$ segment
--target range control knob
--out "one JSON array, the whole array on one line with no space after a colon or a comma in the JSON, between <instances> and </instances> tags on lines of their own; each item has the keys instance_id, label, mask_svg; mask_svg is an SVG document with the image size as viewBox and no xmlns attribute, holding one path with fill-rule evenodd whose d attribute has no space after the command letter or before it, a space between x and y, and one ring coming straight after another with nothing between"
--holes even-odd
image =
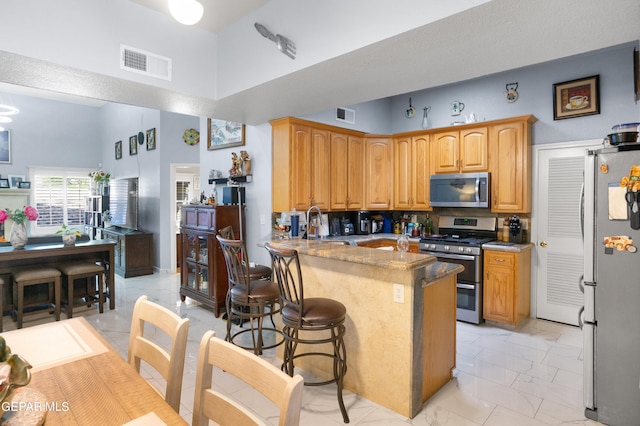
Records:
<instances>
[{"instance_id":1,"label":"range control knob","mask_svg":"<svg viewBox=\"0 0 640 426\"><path fill-rule=\"evenodd\" d=\"M450 251L450 246L446 245L443 247L444 251L448 251L446 252Z\"/></svg>"},{"instance_id":2,"label":"range control knob","mask_svg":"<svg viewBox=\"0 0 640 426\"><path fill-rule=\"evenodd\" d=\"M462 253L465 251L465 248L463 247L459 247L458 250L461 254Z\"/></svg>"},{"instance_id":3,"label":"range control knob","mask_svg":"<svg viewBox=\"0 0 640 426\"><path fill-rule=\"evenodd\" d=\"M467 253L472 253L473 251L474 250L470 247L469 247L466 249Z\"/></svg>"}]
</instances>

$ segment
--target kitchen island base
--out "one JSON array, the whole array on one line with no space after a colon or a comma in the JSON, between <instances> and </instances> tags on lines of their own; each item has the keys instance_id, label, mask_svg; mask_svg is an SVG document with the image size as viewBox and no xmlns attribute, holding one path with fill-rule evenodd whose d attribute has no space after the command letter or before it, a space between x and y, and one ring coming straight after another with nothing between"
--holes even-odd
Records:
<instances>
[{"instance_id":1,"label":"kitchen island base","mask_svg":"<svg viewBox=\"0 0 640 426\"><path fill-rule=\"evenodd\" d=\"M362 247L339 246L325 243L302 242L296 247L299 253L305 288L305 297L327 297L343 303L347 310L345 342L347 357L347 371L344 382L344 388L410 418L414 417L431 396L452 378L452 371L455 366L456 324L456 275L461 267L436 261L432 256L409 253L388 252ZM296 366L323 379L332 378L332 364L330 360L304 357L296 360ZM278 356L282 358L282 349L278 348ZM314 247L307 251L300 246ZM365 262L353 261L354 256ZM308 348L299 347L299 353Z\"/></svg>"}]
</instances>

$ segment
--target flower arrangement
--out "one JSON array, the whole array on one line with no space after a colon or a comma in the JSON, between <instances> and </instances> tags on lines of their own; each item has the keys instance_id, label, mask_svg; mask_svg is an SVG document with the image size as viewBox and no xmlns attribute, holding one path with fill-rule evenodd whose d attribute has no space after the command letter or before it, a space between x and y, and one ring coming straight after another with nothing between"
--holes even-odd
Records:
<instances>
[{"instance_id":1,"label":"flower arrangement","mask_svg":"<svg viewBox=\"0 0 640 426\"><path fill-rule=\"evenodd\" d=\"M27 220L31 221L35 221L38 217L38 212L33 206L27 206L22 209L14 209L16 210L6 209L0 210L0 223L4 223L7 219L11 219L14 222L20 224L24 223Z\"/></svg>"},{"instance_id":2,"label":"flower arrangement","mask_svg":"<svg viewBox=\"0 0 640 426\"><path fill-rule=\"evenodd\" d=\"M81 236L82 234L77 229L69 227L65 224L63 224L59 230L54 234L59 235L70 235Z\"/></svg>"},{"instance_id":3,"label":"flower arrangement","mask_svg":"<svg viewBox=\"0 0 640 426\"><path fill-rule=\"evenodd\" d=\"M96 183L101 184L108 183L111 177L110 173L105 172L101 170L97 170L99 171L94 171L89 174L89 175L93 180Z\"/></svg>"}]
</instances>

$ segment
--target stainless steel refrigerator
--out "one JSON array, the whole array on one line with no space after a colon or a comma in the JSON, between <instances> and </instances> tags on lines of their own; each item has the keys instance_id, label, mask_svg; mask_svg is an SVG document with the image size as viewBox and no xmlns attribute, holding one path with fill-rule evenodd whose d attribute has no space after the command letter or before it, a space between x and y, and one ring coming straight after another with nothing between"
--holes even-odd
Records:
<instances>
[{"instance_id":1,"label":"stainless steel refrigerator","mask_svg":"<svg viewBox=\"0 0 640 426\"><path fill-rule=\"evenodd\" d=\"M586 417L610 425L619 426L640 424L640 251L636 250L640 245L640 201L633 190L640 186L634 187L635 174L640 172L640 150L635 146L626 145L587 152L585 167L583 211L584 249L584 272L583 281L580 285L584 293L584 304L579 321L583 330L584 346L584 400ZM638 166L638 171L633 170L633 166Z\"/></svg>"}]
</instances>

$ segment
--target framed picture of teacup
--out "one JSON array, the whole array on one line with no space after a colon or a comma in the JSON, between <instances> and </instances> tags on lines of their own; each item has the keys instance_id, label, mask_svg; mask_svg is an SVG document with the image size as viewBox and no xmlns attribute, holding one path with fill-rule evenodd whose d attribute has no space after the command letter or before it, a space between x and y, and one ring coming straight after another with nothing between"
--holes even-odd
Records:
<instances>
[{"instance_id":1,"label":"framed picture of teacup","mask_svg":"<svg viewBox=\"0 0 640 426\"><path fill-rule=\"evenodd\" d=\"M599 81L599 75L554 84L554 120L599 114L600 110Z\"/></svg>"}]
</instances>

